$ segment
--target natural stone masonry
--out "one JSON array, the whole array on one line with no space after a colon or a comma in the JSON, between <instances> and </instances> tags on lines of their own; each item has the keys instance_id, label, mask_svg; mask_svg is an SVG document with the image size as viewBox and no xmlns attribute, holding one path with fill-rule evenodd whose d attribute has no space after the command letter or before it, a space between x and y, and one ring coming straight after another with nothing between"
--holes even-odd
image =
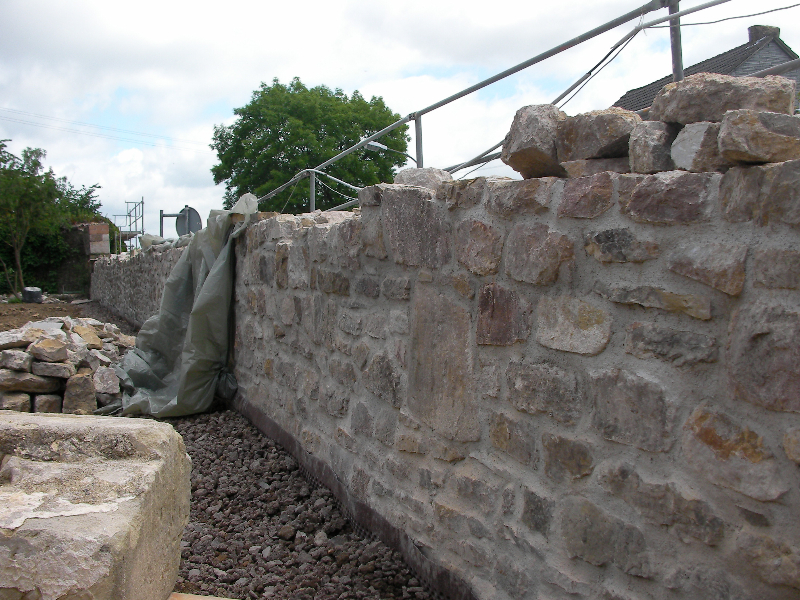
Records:
<instances>
[{"instance_id":1,"label":"natural stone masonry","mask_svg":"<svg viewBox=\"0 0 800 600\"><path fill-rule=\"evenodd\" d=\"M0 526L5 534L0 537L0 594L5 598L39 598L46 600L65 598L122 599L165 599L175 585L180 559L180 537L189 517L190 463L181 438L170 425L151 421L114 418L0 413L0 454L3 458L0 473Z\"/></svg>"},{"instance_id":2,"label":"natural stone masonry","mask_svg":"<svg viewBox=\"0 0 800 600\"><path fill-rule=\"evenodd\" d=\"M360 191L360 211L256 219L237 242L235 371L239 386L236 405L285 442L305 468L327 467L330 481L359 517L429 573L433 563L449 570L452 578L429 577L447 596L480 598L637 599L794 600L798 593L800 446L798 246L800 233L800 160L761 164L737 162L725 172L686 172L665 161L680 123L719 123L727 110L776 111L773 100L791 106L792 85L779 78L749 82L702 75L663 92L664 121L635 121L616 158L599 158L586 141L586 158L562 157L561 172L527 179L481 178L421 186L381 184ZM519 119L510 137L553 152L562 120L557 114L549 123ZM599 138L599 114L572 119L588 125L574 135ZM526 115L554 114L553 108L527 108ZM626 158L633 172L619 173Z\"/></svg>"}]
</instances>

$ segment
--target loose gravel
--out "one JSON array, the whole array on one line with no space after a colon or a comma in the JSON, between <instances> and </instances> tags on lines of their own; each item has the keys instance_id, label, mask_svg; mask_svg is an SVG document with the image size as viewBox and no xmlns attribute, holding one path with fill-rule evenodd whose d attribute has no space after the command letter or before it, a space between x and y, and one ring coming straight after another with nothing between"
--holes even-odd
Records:
<instances>
[{"instance_id":1,"label":"loose gravel","mask_svg":"<svg viewBox=\"0 0 800 600\"><path fill-rule=\"evenodd\" d=\"M232 410L168 420L182 436L192 461L190 520L183 537L181 566L175 591L240 599L393 599L429 600L430 596L398 554L379 541L364 537L355 531L328 489L310 484L302 475L295 460L281 447L263 435L242 416Z\"/></svg>"}]
</instances>

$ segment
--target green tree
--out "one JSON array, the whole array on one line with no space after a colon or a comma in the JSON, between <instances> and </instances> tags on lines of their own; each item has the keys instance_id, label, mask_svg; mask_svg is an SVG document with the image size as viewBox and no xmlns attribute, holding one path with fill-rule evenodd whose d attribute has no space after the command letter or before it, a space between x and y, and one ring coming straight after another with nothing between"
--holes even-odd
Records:
<instances>
[{"instance_id":1,"label":"green tree","mask_svg":"<svg viewBox=\"0 0 800 600\"><path fill-rule=\"evenodd\" d=\"M233 110L238 119L230 126L215 126L212 147L217 153L219 163L211 169L215 183L227 185L223 203L227 209L243 194L248 192L261 196L281 185L306 168L313 168L366 137L397 121L401 117L389 109L379 96L367 101L356 91L349 97L340 88L333 91L323 85L307 89L297 77L286 86L274 78L272 85L263 84L254 92L249 105ZM394 167L404 164L406 158L394 152L372 152L360 150L329 166L325 172L353 185L363 186L392 180ZM262 204L259 209L286 212L301 212L308 210L309 182L305 179ZM353 190L320 176L322 183L317 185L316 206L322 210L346 202L345 196L354 196ZM399 152L406 152L408 139L404 125L381 138L380 142Z\"/></svg>"}]
</instances>

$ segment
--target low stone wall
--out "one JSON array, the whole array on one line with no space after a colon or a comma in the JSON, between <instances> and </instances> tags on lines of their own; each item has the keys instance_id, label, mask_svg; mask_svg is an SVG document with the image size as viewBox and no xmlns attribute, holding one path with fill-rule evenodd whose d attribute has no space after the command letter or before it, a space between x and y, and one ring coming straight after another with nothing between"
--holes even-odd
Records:
<instances>
[{"instance_id":1,"label":"low stone wall","mask_svg":"<svg viewBox=\"0 0 800 600\"><path fill-rule=\"evenodd\" d=\"M91 280L91 298L100 302L104 307L139 327L151 316L159 311L165 281L182 254L184 248L173 248L160 251L155 248L130 254L111 255L100 258L95 262Z\"/></svg>"},{"instance_id":2,"label":"low stone wall","mask_svg":"<svg viewBox=\"0 0 800 600\"><path fill-rule=\"evenodd\" d=\"M556 148L553 169L577 176L433 182L434 188L382 184L361 190L359 212L276 217L252 224L236 244L236 370L239 409L292 449L309 471L331 482L351 509L377 525L421 565L441 565L467 585L448 583L456 598L796 598L800 587L800 415L800 282L798 161L739 167L721 154L711 118L701 127L700 140L672 148L681 126L648 121L633 147L638 117L613 110L570 118L554 116L559 142L567 143L576 124L590 148L592 127L599 137L627 120L630 148L602 140L590 154ZM646 174L677 158L712 167Z\"/></svg>"}]
</instances>

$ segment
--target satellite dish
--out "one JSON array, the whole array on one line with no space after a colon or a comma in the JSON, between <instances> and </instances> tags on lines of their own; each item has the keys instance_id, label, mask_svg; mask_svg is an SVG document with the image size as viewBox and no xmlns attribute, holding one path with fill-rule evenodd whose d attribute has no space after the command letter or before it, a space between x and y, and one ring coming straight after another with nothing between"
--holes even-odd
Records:
<instances>
[{"instance_id":1,"label":"satellite dish","mask_svg":"<svg viewBox=\"0 0 800 600\"><path fill-rule=\"evenodd\" d=\"M185 235L190 232L193 233L202 229L202 221L198 212L193 208L187 205L179 212L176 218L176 229L179 236Z\"/></svg>"}]
</instances>

